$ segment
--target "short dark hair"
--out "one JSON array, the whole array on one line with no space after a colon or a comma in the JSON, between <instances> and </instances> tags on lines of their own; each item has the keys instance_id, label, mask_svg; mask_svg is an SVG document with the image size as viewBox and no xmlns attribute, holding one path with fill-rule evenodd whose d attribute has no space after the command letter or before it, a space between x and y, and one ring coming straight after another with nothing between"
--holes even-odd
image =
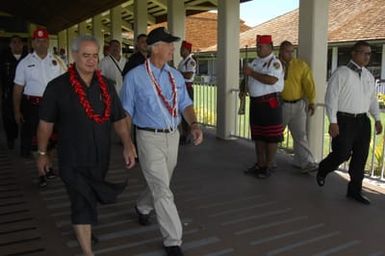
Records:
<instances>
[{"instance_id":1,"label":"short dark hair","mask_svg":"<svg viewBox=\"0 0 385 256\"><path fill-rule=\"evenodd\" d=\"M112 43L116 43L120 45L121 45L120 41L115 39L114 39L109 42L110 46Z\"/></svg>"},{"instance_id":2,"label":"short dark hair","mask_svg":"<svg viewBox=\"0 0 385 256\"><path fill-rule=\"evenodd\" d=\"M284 41L280 44L280 48L279 49L280 51L284 49L283 48L287 47L288 46L293 46L293 44L289 41L286 40Z\"/></svg>"},{"instance_id":3,"label":"short dark hair","mask_svg":"<svg viewBox=\"0 0 385 256\"><path fill-rule=\"evenodd\" d=\"M139 34L136 38L137 41L143 37L147 37L147 35L143 33L141 34Z\"/></svg>"},{"instance_id":4,"label":"short dark hair","mask_svg":"<svg viewBox=\"0 0 385 256\"><path fill-rule=\"evenodd\" d=\"M10 38L10 40L14 39L18 39L22 40L21 36L17 35L12 35Z\"/></svg>"},{"instance_id":5,"label":"short dark hair","mask_svg":"<svg viewBox=\"0 0 385 256\"><path fill-rule=\"evenodd\" d=\"M353 51L357 51L362 47L371 47L369 43L367 41L361 40L359 41L358 41L354 44L352 48L352 53Z\"/></svg>"}]
</instances>

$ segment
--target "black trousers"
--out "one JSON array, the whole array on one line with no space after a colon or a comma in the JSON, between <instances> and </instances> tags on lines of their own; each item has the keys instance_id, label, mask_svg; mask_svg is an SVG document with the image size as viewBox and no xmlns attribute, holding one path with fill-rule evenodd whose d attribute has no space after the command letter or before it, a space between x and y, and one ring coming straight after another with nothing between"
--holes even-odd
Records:
<instances>
[{"instance_id":1,"label":"black trousers","mask_svg":"<svg viewBox=\"0 0 385 256\"><path fill-rule=\"evenodd\" d=\"M7 141L9 142L13 142L18 136L18 126L15 120L14 115L13 104L12 95L9 95L11 96L2 99L2 115L3 125L5 132Z\"/></svg>"},{"instance_id":2,"label":"black trousers","mask_svg":"<svg viewBox=\"0 0 385 256\"><path fill-rule=\"evenodd\" d=\"M319 174L325 176L338 168L340 164L351 158L349 168L350 182L348 188L348 192L353 193L360 193L362 186L362 181L364 177L364 170L368 154L371 135L371 127L369 118L365 115L363 115L356 117L344 115L340 113L337 113L337 122L339 126L339 135L332 139L332 152L323 160L319 163Z\"/></svg>"},{"instance_id":3,"label":"black trousers","mask_svg":"<svg viewBox=\"0 0 385 256\"><path fill-rule=\"evenodd\" d=\"M23 96L21 104L21 111L23 115L24 121L21 126L20 136L21 140L20 146L21 154L26 155L30 154L30 150L36 150L37 146L36 138L37 128L39 120L39 105L33 104L24 97Z\"/></svg>"},{"instance_id":4,"label":"black trousers","mask_svg":"<svg viewBox=\"0 0 385 256\"><path fill-rule=\"evenodd\" d=\"M189 135L190 131L190 127L186 120L182 117L182 123L181 121L182 127L182 137L185 138ZM186 87L188 94L192 101L193 99L194 101L194 91L192 86L186 86Z\"/></svg>"}]
</instances>

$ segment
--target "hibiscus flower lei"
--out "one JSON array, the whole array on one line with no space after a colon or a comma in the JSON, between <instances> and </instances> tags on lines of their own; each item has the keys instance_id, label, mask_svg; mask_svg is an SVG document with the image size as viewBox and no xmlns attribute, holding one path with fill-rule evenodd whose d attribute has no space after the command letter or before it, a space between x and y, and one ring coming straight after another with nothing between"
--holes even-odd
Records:
<instances>
[{"instance_id":1,"label":"hibiscus flower lei","mask_svg":"<svg viewBox=\"0 0 385 256\"><path fill-rule=\"evenodd\" d=\"M99 124L101 124L110 119L111 111L111 97L110 97L107 85L102 76L100 70L96 70L96 75L97 79L101 92L103 102L105 107L103 115L101 116L95 112L88 100L86 93L83 87L77 77L74 64L73 64L68 68L69 76L70 84L71 84L76 94L78 95L80 103L82 106L87 116L92 120Z\"/></svg>"}]
</instances>

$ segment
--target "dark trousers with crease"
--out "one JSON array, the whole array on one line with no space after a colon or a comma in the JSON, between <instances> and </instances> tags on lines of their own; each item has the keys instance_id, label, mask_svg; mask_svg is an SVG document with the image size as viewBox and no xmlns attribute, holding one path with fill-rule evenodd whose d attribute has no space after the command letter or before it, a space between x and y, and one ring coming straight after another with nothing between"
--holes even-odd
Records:
<instances>
[{"instance_id":1,"label":"dark trousers with crease","mask_svg":"<svg viewBox=\"0 0 385 256\"><path fill-rule=\"evenodd\" d=\"M6 98L4 97L2 100L2 114L3 124L7 140L7 141L12 142L18 137L18 126L15 120L13 108L13 104L12 97L10 96Z\"/></svg>"},{"instance_id":2,"label":"dark trousers with crease","mask_svg":"<svg viewBox=\"0 0 385 256\"><path fill-rule=\"evenodd\" d=\"M37 128L39 121L39 105L33 104L24 97L23 96L21 104L21 111L23 115L24 121L21 126L20 135L21 140L20 145L21 154L26 155L30 154L31 150L36 150L37 148L36 136Z\"/></svg>"},{"instance_id":3,"label":"dark trousers with crease","mask_svg":"<svg viewBox=\"0 0 385 256\"><path fill-rule=\"evenodd\" d=\"M344 162L351 158L350 161L349 168L350 182L348 188L348 193L354 194L355 193L360 193L362 186L362 181L364 177L364 171L369 149L371 134L371 126L369 118L365 115L361 115L357 117L343 115L337 112L337 122L339 126L339 135L332 139L332 152L323 160L319 163L319 174L325 176L329 173L337 169Z\"/></svg>"}]
</instances>

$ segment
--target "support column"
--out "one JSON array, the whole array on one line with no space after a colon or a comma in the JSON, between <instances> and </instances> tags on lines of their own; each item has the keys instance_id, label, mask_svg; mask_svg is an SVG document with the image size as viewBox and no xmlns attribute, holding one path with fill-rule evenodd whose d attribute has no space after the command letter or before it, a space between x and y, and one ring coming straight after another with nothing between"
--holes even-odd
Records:
<instances>
[{"instance_id":1,"label":"support column","mask_svg":"<svg viewBox=\"0 0 385 256\"><path fill-rule=\"evenodd\" d=\"M139 34L147 34L147 0L134 0L134 41Z\"/></svg>"},{"instance_id":2,"label":"support column","mask_svg":"<svg viewBox=\"0 0 385 256\"><path fill-rule=\"evenodd\" d=\"M178 64L181 60L180 51L179 51L181 44L181 41L184 40L185 38L185 10L184 1L167 0L167 4L168 10L167 16L168 24L168 29L172 34L181 38L180 42L175 42L174 44L175 48L173 59L174 66L177 66Z\"/></svg>"},{"instance_id":3,"label":"support column","mask_svg":"<svg viewBox=\"0 0 385 256\"><path fill-rule=\"evenodd\" d=\"M104 37L104 35L102 29L102 25L101 21L102 19L102 15L101 14L94 16L92 19L92 33L93 35L97 40L99 44L99 58L102 58L103 56Z\"/></svg>"},{"instance_id":4,"label":"support column","mask_svg":"<svg viewBox=\"0 0 385 256\"><path fill-rule=\"evenodd\" d=\"M87 28L87 24L86 21L83 21L79 23L78 26L78 33L79 35L83 35L90 34Z\"/></svg>"},{"instance_id":5,"label":"support column","mask_svg":"<svg viewBox=\"0 0 385 256\"><path fill-rule=\"evenodd\" d=\"M114 39L120 41L118 42L122 42L122 23L121 10L121 6L119 5L111 9L110 10L111 29L111 40L113 40Z\"/></svg>"},{"instance_id":6,"label":"support column","mask_svg":"<svg viewBox=\"0 0 385 256\"><path fill-rule=\"evenodd\" d=\"M234 134L236 125L236 94L232 93L232 89L238 89L239 85L239 41L240 27L239 23L240 17L240 2L232 0L222 0L218 2L218 30L217 39L218 37L217 66L216 73L221 75L217 75L217 137L224 139L230 139L232 134Z\"/></svg>"},{"instance_id":7,"label":"support column","mask_svg":"<svg viewBox=\"0 0 385 256\"><path fill-rule=\"evenodd\" d=\"M385 80L385 44L383 44L382 47L381 65L381 80Z\"/></svg>"},{"instance_id":8,"label":"support column","mask_svg":"<svg viewBox=\"0 0 385 256\"><path fill-rule=\"evenodd\" d=\"M67 36L68 44L67 42L68 47L67 52L68 59L68 63L72 63L73 61L72 55L71 52L71 46L72 42L77 35L76 32L77 26L75 25L67 29Z\"/></svg>"},{"instance_id":9,"label":"support column","mask_svg":"<svg viewBox=\"0 0 385 256\"><path fill-rule=\"evenodd\" d=\"M58 33L58 47L59 49L62 48L66 50L67 50L67 30L63 30ZM66 53L68 53L67 51Z\"/></svg>"},{"instance_id":10,"label":"support column","mask_svg":"<svg viewBox=\"0 0 385 256\"><path fill-rule=\"evenodd\" d=\"M332 73L337 69L338 65L338 47L336 46L332 48L332 56L331 69L331 73Z\"/></svg>"},{"instance_id":11,"label":"support column","mask_svg":"<svg viewBox=\"0 0 385 256\"><path fill-rule=\"evenodd\" d=\"M313 71L314 78L316 86L316 103L324 103L324 96L326 91L327 81L326 83L327 55L328 21L328 6L329 0L300 0L299 11L299 56L308 62ZM313 116L308 119L308 133L310 146L316 161L320 161L322 157L323 134L324 116L325 110L323 106L318 106Z\"/></svg>"}]
</instances>

